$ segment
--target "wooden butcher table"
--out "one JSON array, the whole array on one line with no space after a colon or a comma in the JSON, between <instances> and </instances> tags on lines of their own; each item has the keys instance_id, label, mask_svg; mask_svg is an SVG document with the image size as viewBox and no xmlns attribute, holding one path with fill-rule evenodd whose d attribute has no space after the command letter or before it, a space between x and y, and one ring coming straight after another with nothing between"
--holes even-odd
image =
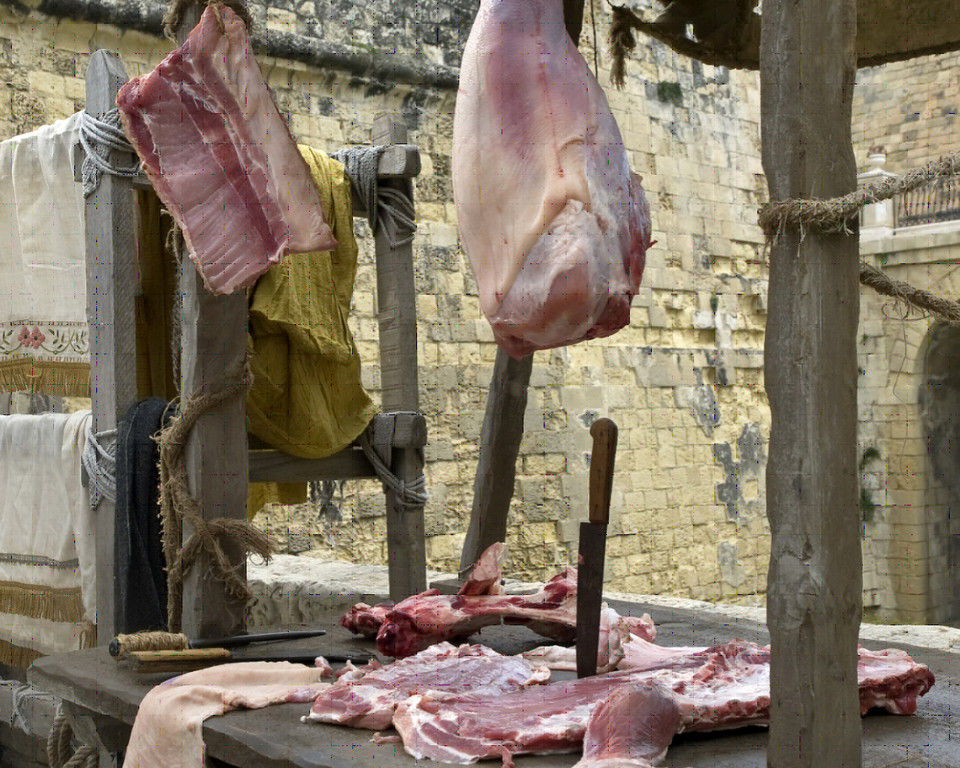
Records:
<instances>
[{"instance_id":1,"label":"wooden butcher table","mask_svg":"<svg viewBox=\"0 0 960 768\"><path fill-rule=\"evenodd\" d=\"M224 763L241 768L367 768L424 768L441 765L428 760L417 763L397 744L371 744L371 731L299 721L310 710L306 704L282 704L259 710L231 712L203 723L209 765ZM900 645L917 660L930 666L938 680L933 689L921 699L917 715L905 717L876 714L864 718L864 768L959 768L960 759L960 655ZM89 743L94 729L106 749L117 752L124 748L140 702L148 689L166 677L139 675L119 667L104 647L45 657L34 663L28 674L32 685L60 697L85 741ZM766 631L756 624L703 613L611 601L611 605L624 616L649 612L658 626L658 643L669 646L692 645L708 646L737 637L767 643ZM760 727L711 734L680 736L669 750L664 765L697 768L763 768L766 764L766 731ZM338 616L332 615L319 626L329 631L323 637L238 648L238 656L314 652L321 654L369 653L375 650L372 642L356 638L336 624ZM470 640L482 642L503 653L516 653L547 642L522 627L495 626L484 629ZM579 754L517 757L517 768L567 768L579 760ZM865 642L872 649L893 644Z\"/></svg>"}]
</instances>

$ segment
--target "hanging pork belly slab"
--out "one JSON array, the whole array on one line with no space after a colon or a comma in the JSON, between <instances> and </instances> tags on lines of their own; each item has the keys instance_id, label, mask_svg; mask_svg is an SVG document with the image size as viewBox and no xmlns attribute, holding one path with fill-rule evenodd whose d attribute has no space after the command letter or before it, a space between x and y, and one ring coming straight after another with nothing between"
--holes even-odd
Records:
<instances>
[{"instance_id":1,"label":"hanging pork belly slab","mask_svg":"<svg viewBox=\"0 0 960 768\"><path fill-rule=\"evenodd\" d=\"M209 5L184 44L165 58L150 74L129 81L118 94L117 103L123 127L156 191L183 232L188 247L209 291L223 295L251 285L258 277L288 254L329 249L335 245L306 165L268 89L254 57L244 23L229 7Z\"/></svg>"}]
</instances>

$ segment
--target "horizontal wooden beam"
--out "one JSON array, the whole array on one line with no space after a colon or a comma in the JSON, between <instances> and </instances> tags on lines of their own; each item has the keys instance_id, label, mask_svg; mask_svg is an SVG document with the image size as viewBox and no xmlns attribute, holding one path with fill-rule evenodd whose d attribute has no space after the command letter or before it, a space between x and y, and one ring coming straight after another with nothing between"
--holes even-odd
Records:
<instances>
[{"instance_id":1,"label":"horizontal wooden beam","mask_svg":"<svg viewBox=\"0 0 960 768\"><path fill-rule=\"evenodd\" d=\"M318 459L307 459L291 456L276 450L251 450L249 456L249 481L254 482L282 482L286 483L325 480L334 480L377 477L376 472L359 446L352 445L347 448L329 457Z\"/></svg>"}]
</instances>

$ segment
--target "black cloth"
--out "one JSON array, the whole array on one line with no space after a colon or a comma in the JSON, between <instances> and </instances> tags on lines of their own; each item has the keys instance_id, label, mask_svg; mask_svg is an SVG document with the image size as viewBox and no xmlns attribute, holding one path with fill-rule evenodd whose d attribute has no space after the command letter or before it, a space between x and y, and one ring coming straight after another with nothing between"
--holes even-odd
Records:
<instances>
[{"instance_id":1,"label":"black cloth","mask_svg":"<svg viewBox=\"0 0 960 768\"><path fill-rule=\"evenodd\" d=\"M130 633L143 630L167 630L167 583L162 549L159 489L159 447L154 437L173 414L173 408L167 411L168 402L160 398L147 398L130 407L118 428L116 464L117 485L115 542L116 574L115 604L117 632Z\"/></svg>"}]
</instances>

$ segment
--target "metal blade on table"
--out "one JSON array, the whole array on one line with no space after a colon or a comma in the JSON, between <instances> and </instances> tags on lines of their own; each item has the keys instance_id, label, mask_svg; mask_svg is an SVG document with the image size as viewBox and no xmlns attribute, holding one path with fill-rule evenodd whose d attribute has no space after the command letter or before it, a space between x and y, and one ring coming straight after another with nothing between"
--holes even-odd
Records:
<instances>
[{"instance_id":1,"label":"metal blade on table","mask_svg":"<svg viewBox=\"0 0 960 768\"><path fill-rule=\"evenodd\" d=\"M319 655L331 663L345 662L364 663L374 657L365 654L282 653L262 655L243 655L231 652L224 648L210 649L192 649L176 651L146 651L132 652L123 656L121 660L125 666L138 673L151 673L177 671L184 672L227 663L275 661L284 661L312 666Z\"/></svg>"},{"instance_id":2,"label":"metal blade on table","mask_svg":"<svg viewBox=\"0 0 960 768\"><path fill-rule=\"evenodd\" d=\"M599 643L600 613L607 532L618 431L615 422L605 417L594 422L590 429L593 440L593 449L590 460L589 521L581 523L578 562L576 663L578 678L596 674Z\"/></svg>"}]
</instances>

